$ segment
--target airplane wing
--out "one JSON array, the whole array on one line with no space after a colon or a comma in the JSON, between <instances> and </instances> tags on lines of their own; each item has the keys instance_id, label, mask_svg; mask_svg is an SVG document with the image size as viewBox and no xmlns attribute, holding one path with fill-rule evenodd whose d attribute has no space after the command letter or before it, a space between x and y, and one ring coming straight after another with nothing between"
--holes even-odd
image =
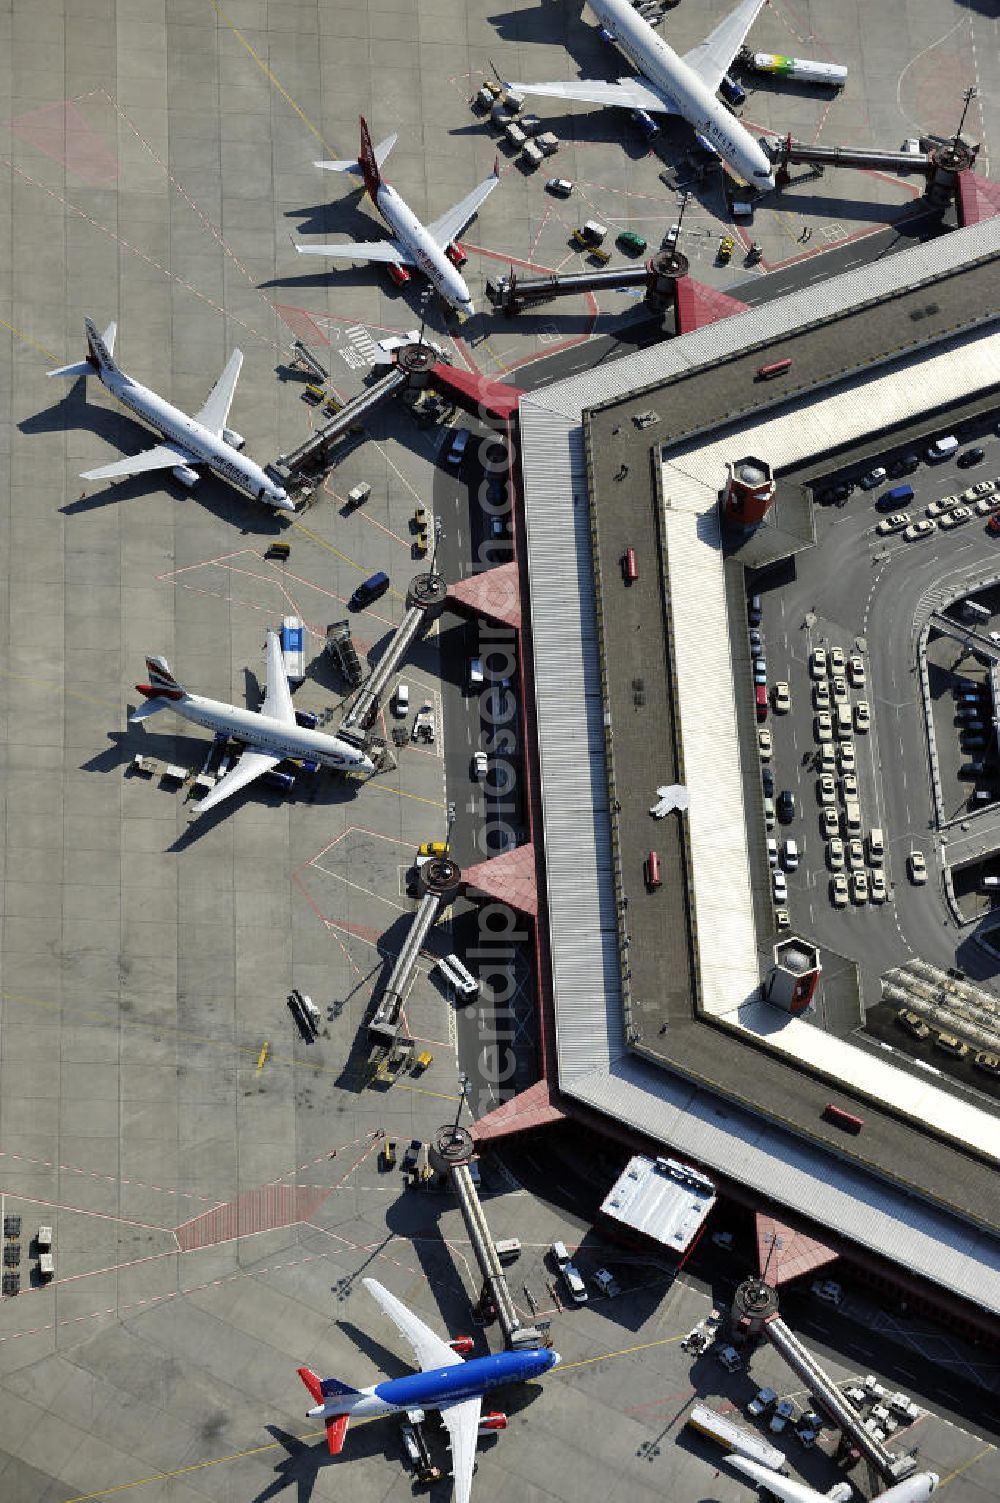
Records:
<instances>
[{"instance_id":1,"label":"airplane wing","mask_svg":"<svg viewBox=\"0 0 1000 1503\"><path fill-rule=\"evenodd\" d=\"M750 28L766 0L742 0L735 10L716 26L705 40L685 55L683 60L713 92L717 90L724 74L728 71Z\"/></svg>"},{"instance_id":2,"label":"airplane wing","mask_svg":"<svg viewBox=\"0 0 1000 1503\"><path fill-rule=\"evenodd\" d=\"M213 387L205 403L198 413L194 414L194 420L200 423L219 437L227 423L230 409L243 360L243 353L236 348L231 355L223 372Z\"/></svg>"},{"instance_id":3,"label":"airplane wing","mask_svg":"<svg viewBox=\"0 0 1000 1503\"><path fill-rule=\"evenodd\" d=\"M430 234L441 248L448 246L465 228L483 203L499 182L499 165L497 161L493 174L470 192L466 197L427 227Z\"/></svg>"},{"instance_id":4,"label":"airplane wing","mask_svg":"<svg viewBox=\"0 0 1000 1503\"><path fill-rule=\"evenodd\" d=\"M414 264L408 250L399 242L392 239L369 242L340 242L321 245L306 244L294 242L298 253L359 261L368 261L409 265Z\"/></svg>"},{"instance_id":5,"label":"airplane wing","mask_svg":"<svg viewBox=\"0 0 1000 1503\"><path fill-rule=\"evenodd\" d=\"M451 1447L454 1483L454 1503L469 1503L476 1453L482 1398L478 1396L440 1409L441 1417L449 1432Z\"/></svg>"},{"instance_id":6,"label":"airplane wing","mask_svg":"<svg viewBox=\"0 0 1000 1503\"><path fill-rule=\"evenodd\" d=\"M433 1331L400 1301L375 1279L365 1278L362 1282L411 1345L419 1370L424 1371L462 1363L463 1359L452 1347ZM466 1405L458 1404L454 1409L462 1409ZM478 1429L478 1420L473 1433Z\"/></svg>"},{"instance_id":7,"label":"airplane wing","mask_svg":"<svg viewBox=\"0 0 1000 1503\"><path fill-rule=\"evenodd\" d=\"M199 463L198 458L178 444L161 444L137 455L82 473L80 478L89 480L118 479L167 468L172 468L180 464L192 465Z\"/></svg>"},{"instance_id":8,"label":"airplane wing","mask_svg":"<svg viewBox=\"0 0 1000 1503\"><path fill-rule=\"evenodd\" d=\"M266 690L260 713L290 724L295 723L295 716L279 637L274 631L267 631Z\"/></svg>"},{"instance_id":9,"label":"airplane wing","mask_svg":"<svg viewBox=\"0 0 1000 1503\"><path fill-rule=\"evenodd\" d=\"M661 93L639 78L624 78L614 82L601 80L580 80L544 83L509 83L507 87L521 94L555 98L578 102L626 108L639 108L656 113L681 113L668 95Z\"/></svg>"},{"instance_id":10,"label":"airplane wing","mask_svg":"<svg viewBox=\"0 0 1000 1503\"><path fill-rule=\"evenodd\" d=\"M197 813L206 812L232 795L278 764L282 758L248 746L232 769L227 772L207 795L197 802Z\"/></svg>"},{"instance_id":11,"label":"airplane wing","mask_svg":"<svg viewBox=\"0 0 1000 1503\"><path fill-rule=\"evenodd\" d=\"M777 1474L757 1462L731 1453L723 1458L727 1463L757 1483L764 1485L768 1493L772 1494L784 1503L826 1503L824 1495L809 1486L794 1479Z\"/></svg>"}]
</instances>

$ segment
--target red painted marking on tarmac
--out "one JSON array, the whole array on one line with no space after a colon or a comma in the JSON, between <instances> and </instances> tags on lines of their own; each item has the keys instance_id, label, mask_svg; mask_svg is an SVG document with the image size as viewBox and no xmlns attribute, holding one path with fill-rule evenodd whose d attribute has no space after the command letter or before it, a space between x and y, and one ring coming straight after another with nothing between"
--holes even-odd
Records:
<instances>
[{"instance_id":1,"label":"red painted marking on tarmac","mask_svg":"<svg viewBox=\"0 0 1000 1503\"><path fill-rule=\"evenodd\" d=\"M28 142L50 159L61 164L68 174L76 177L88 187L107 187L115 184L122 175L122 170L117 156L89 125L72 101L67 99L49 104L9 119L5 123L14 134Z\"/></svg>"}]
</instances>

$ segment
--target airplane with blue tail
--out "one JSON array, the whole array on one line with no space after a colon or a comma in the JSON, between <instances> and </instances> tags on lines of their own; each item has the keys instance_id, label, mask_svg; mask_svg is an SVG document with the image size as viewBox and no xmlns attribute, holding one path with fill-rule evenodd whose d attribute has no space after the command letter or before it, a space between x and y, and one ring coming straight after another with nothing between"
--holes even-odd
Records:
<instances>
[{"instance_id":1,"label":"airplane with blue tail","mask_svg":"<svg viewBox=\"0 0 1000 1503\"><path fill-rule=\"evenodd\" d=\"M482 1414L483 1398L491 1389L540 1377L560 1362L559 1353L545 1349L511 1351L464 1360L473 1345L469 1336L446 1342L374 1278L361 1281L411 1345L419 1370L410 1376L382 1381L360 1389L335 1378L322 1378L305 1366L297 1371L316 1403L307 1416L324 1420L331 1455L341 1454L351 1418L373 1418L415 1409L438 1409L449 1433L453 1464L455 1503L469 1503L478 1437L506 1427L506 1416L500 1413Z\"/></svg>"}]
</instances>

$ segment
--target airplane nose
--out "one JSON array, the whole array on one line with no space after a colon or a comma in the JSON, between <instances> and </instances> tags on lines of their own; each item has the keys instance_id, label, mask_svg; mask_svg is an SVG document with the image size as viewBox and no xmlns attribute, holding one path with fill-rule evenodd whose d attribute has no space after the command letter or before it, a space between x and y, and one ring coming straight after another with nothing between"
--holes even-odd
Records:
<instances>
[{"instance_id":1,"label":"airplane nose","mask_svg":"<svg viewBox=\"0 0 1000 1503\"><path fill-rule=\"evenodd\" d=\"M561 1355L556 1351L551 1351L549 1355L551 1359L551 1366L553 1367L561 1363Z\"/></svg>"}]
</instances>

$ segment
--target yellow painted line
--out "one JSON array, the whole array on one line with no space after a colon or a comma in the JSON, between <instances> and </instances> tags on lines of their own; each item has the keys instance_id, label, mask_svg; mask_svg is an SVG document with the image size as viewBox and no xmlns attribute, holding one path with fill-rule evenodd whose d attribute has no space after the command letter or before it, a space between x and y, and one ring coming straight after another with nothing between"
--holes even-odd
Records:
<instances>
[{"instance_id":1,"label":"yellow painted line","mask_svg":"<svg viewBox=\"0 0 1000 1503\"><path fill-rule=\"evenodd\" d=\"M941 1479L938 1490L940 1491L953 1480L965 1472L986 1456L995 1451L996 1447L992 1444L987 1444L975 1455L967 1461L963 1463Z\"/></svg>"},{"instance_id":2,"label":"yellow painted line","mask_svg":"<svg viewBox=\"0 0 1000 1503\"><path fill-rule=\"evenodd\" d=\"M270 1043L265 1041L260 1050L257 1063L256 1073L259 1077L262 1071L270 1050Z\"/></svg>"},{"instance_id":3,"label":"yellow painted line","mask_svg":"<svg viewBox=\"0 0 1000 1503\"><path fill-rule=\"evenodd\" d=\"M29 345L52 361L58 363L59 357L17 327L0 318L0 324L11 332L16 338Z\"/></svg>"},{"instance_id":4,"label":"yellow painted line","mask_svg":"<svg viewBox=\"0 0 1000 1503\"><path fill-rule=\"evenodd\" d=\"M220 19L242 45L276 90L291 107L309 130L321 143L328 158L334 155L333 149L327 144L321 133L301 108L281 84L265 61L261 57L238 28L230 21L217 0L208 0L212 7Z\"/></svg>"},{"instance_id":5,"label":"yellow painted line","mask_svg":"<svg viewBox=\"0 0 1000 1503\"><path fill-rule=\"evenodd\" d=\"M678 1335L670 1338L663 1338L653 1341L615 1350L596 1356L569 1363L562 1363L551 1371L550 1376L555 1376L574 1369L668 1344L673 1344L684 1339L683 1335ZM69 1502L74 1503L74 1499Z\"/></svg>"},{"instance_id":6,"label":"yellow painted line","mask_svg":"<svg viewBox=\"0 0 1000 1503\"><path fill-rule=\"evenodd\" d=\"M318 546L330 552L336 557L359 572L367 574L368 566L361 564L342 552L332 544L321 537L293 516L289 518L289 525L293 526ZM387 594L399 600L405 600L405 596L400 592L394 589L390 589Z\"/></svg>"},{"instance_id":7,"label":"yellow painted line","mask_svg":"<svg viewBox=\"0 0 1000 1503\"><path fill-rule=\"evenodd\" d=\"M65 1503L88 1503L155 1482L161 1482L234 1461L284 1448L281 1442L271 1442L173 1470L155 1474L94 1492L69 1498ZM681 1335L632 1346L560 1366L552 1370L550 1376L588 1365L682 1340ZM304 1443L317 1439L326 1432L315 1430L295 1437L299 1441ZM354 1424L370 1424L372 1419L359 1419ZM964 1467L952 1473L946 1481L957 1475ZM987 1450L995 1449L991 1445Z\"/></svg>"},{"instance_id":8,"label":"yellow painted line","mask_svg":"<svg viewBox=\"0 0 1000 1503\"><path fill-rule=\"evenodd\" d=\"M378 782L377 778L369 778L366 782L366 787L372 787L389 794L427 804L434 808L445 809L446 805L442 802L428 797L414 794L404 790L392 788Z\"/></svg>"}]
</instances>

